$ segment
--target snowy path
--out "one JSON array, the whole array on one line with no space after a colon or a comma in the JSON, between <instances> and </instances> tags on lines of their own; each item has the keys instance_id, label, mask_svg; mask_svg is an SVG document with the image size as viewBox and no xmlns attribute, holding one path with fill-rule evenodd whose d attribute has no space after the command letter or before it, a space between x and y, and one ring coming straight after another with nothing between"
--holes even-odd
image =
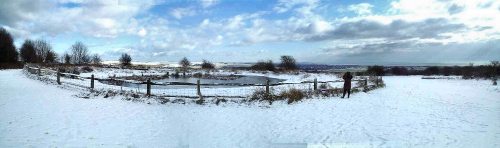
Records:
<instances>
[{"instance_id":1,"label":"snowy path","mask_svg":"<svg viewBox=\"0 0 500 148\"><path fill-rule=\"evenodd\" d=\"M26 78L19 70L0 71L0 147L160 147L275 147L304 146L308 144L340 145L349 142L348 146L403 147L500 147L500 88L491 86L489 81L461 80L423 80L418 77L385 77L387 87L366 94L362 93L356 94L350 99L312 99L292 105L276 103L269 108L231 104L223 106L208 106L172 104L162 105L151 105L129 102L118 99L82 99L74 97L76 92L59 88Z\"/></svg>"}]
</instances>

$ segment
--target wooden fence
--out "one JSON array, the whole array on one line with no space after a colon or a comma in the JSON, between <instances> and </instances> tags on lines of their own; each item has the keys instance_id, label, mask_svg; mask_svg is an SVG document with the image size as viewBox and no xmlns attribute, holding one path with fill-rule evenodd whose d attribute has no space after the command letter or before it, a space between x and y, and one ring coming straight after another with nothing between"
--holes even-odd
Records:
<instances>
[{"instance_id":1,"label":"wooden fence","mask_svg":"<svg viewBox=\"0 0 500 148\"><path fill-rule=\"evenodd\" d=\"M95 91L95 80L115 81L119 81L124 82L128 80L112 78L102 79L104 78L96 78L93 74L89 77L84 77L76 74L59 72L59 70L54 70L37 66L29 65L25 65L24 70L32 75L40 77L45 77L50 80L54 80L58 85L70 85L78 87L92 91ZM174 85L172 84L160 84L152 82L150 77L145 82L139 81L138 85L139 84L146 84L145 92L136 91L136 93L140 93L145 95L149 97L153 95L158 96L172 97L195 98L212 97L235 98L247 98L250 94L243 92L236 92L239 94L226 95L217 93L209 95L205 94L204 96L202 93L202 84L200 84L200 80L197 80L195 86L190 89L196 88L196 92L186 91L187 94L181 95L173 93L159 93L153 94L151 90L152 90L152 85ZM306 91L312 91L314 92L323 91L318 89L318 83L339 83L344 81L324 81L320 82L315 79L313 81L309 81L298 83L286 83L270 84L269 79L265 84L261 84L251 85L247 87L265 87L265 93L270 94L272 89L270 87L282 86L291 85L289 86L298 85L312 85L312 87L302 88ZM358 79L352 81L362 81L368 87L368 79ZM70 80L87 80L90 82L75 83ZM169 90L173 92L181 90L179 89L164 89L161 91ZM68 78L69 80L62 82L62 78ZM123 91L122 86L119 86L121 91ZM99 84L102 85L111 85L109 84ZM185 84L176 84L179 85L187 85ZM55 80L52 78L55 77Z\"/></svg>"}]
</instances>

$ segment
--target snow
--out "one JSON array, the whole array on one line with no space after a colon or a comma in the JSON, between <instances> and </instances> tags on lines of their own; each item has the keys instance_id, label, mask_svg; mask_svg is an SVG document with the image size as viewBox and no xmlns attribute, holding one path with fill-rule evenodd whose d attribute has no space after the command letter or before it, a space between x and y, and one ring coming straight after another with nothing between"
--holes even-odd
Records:
<instances>
[{"instance_id":1,"label":"snow","mask_svg":"<svg viewBox=\"0 0 500 148\"><path fill-rule=\"evenodd\" d=\"M286 73L274 73L272 72L262 73L247 71L242 71L237 74L237 75L258 76L263 76L273 78L286 80L281 83L299 83L308 81L311 82L315 80L313 79L317 79L318 82L322 82L340 80L340 79L341 78L334 74L314 73L309 73L301 72L296 74ZM230 74L232 73L224 72L219 72L219 74Z\"/></svg>"},{"instance_id":2,"label":"snow","mask_svg":"<svg viewBox=\"0 0 500 148\"><path fill-rule=\"evenodd\" d=\"M107 98L85 99L74 97L83 90L66 89L28 78L19 70L2 70L0 74L0 147L279 147L302 146L391 147L500 147L500 87L491 85L489 80L422 79L418 76L384 77L387 87L366 93L353 94L350 99L329 98L325 99L310 99L290 105L283 102L277 102L270 106L261 104L244 105L231 103L222 105L170 104L163 105L139 103Z\"/></svg>"},{"instance_id":3,"label":"snow","mask_svg":"<svg viewBox=\"0 0 500 148\"><path fill-rule=\"evenodd\" d=\"M230 74L249 76L263 76L280 79L284 79L283 83L299 83L308 81L311 82L315 79L320 82L333 81L340 80L340 77L334 74L314 73L309 73L301 72L297 74L285 73L278 73L268 72L264 73L260 72L244 71L233 72L220 70L222 71L212 72L210 74L221 75L232 75ZM97 78L108 78L114 76L118 77L127 76L131 76L135 75L138 76L145 75L143 76L152 75L163 75L168 72L171 74L175 73L175 70L171 69L163 68L154 68L150 70L141 70L123 69L107 68L103 68L93 67L94 71L87 73L81 73L80 76L85 77L89 77L93 74ZM207 72L203 70L191 70L190 72L191 74L200 72L201 73Z\"/></svg>"}]
</instances>

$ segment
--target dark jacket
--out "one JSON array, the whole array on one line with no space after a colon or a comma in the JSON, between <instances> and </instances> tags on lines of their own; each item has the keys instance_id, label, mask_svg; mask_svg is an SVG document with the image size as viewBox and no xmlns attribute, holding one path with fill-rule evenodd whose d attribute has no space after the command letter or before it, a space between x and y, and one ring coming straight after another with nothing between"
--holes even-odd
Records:
<instances>
[{"instance_id":1,"label":"dark jacket","mask_svg":"<svg viewBox=\"0 0 500 148\"><path fill-rule=\"evenodd\" d=\"M344 89L351 89L351 81L353 77L349 72L347 73L345 73L342 78L344 79Z\"/></svg>"}]
</instances>

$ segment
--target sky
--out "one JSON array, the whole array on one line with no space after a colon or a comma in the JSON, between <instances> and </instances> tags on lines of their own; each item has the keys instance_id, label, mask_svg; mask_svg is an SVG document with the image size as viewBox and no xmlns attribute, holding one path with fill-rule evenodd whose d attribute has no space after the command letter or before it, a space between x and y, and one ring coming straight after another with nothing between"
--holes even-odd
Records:
<instances>
[{"instance_id":1,"label":"sky","mask_svg":"<svg viewBox=\"0 0 500 148\"><path fill-rule=\"evenodd\" d=\"M151 62L156 61L178 61L185 56L192 61L200 61L204 59L215 62L253 62L261 60L279 61L280 55L290 55L295 57L298 62L325 64L383 64L412 63L458 63L481 62L500 59L500 1L496 0L373 0L366 1L356 0L188 0L0 0L0 25L8 30L14 37L16 46L20 47L25 39L42 39L50 42L56 52L61 54L68 50L73 43L80 41L87 45L91 53L99 54L105 60L117 60L122 53L129 53L135 61Z\"/></svg>"}]
</instances>

